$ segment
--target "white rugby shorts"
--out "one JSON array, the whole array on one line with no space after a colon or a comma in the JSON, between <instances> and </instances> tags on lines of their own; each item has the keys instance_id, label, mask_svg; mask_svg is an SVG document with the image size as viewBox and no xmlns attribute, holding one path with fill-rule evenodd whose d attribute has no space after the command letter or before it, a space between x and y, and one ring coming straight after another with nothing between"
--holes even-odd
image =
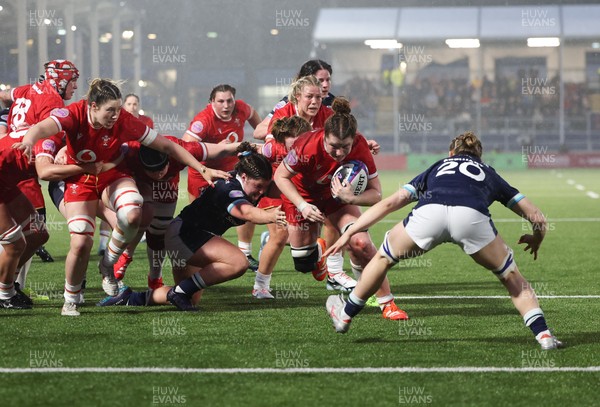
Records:
<instances>
[{"instance_id":1,"label":"white rugby shorts","mask_svg":"<svg viewBox=\"0 0 600 407\"><path fill-rule=\"evenodd\" d=\"M461 206L448 206L437 204L428 204L412 211L405 226L406 232L419 247L425 250L430 250L442 243L452 242L460 246L466 254L474 254L493 241L497 233L491 218L472 208Z\"/></svg>"}]
</instances>

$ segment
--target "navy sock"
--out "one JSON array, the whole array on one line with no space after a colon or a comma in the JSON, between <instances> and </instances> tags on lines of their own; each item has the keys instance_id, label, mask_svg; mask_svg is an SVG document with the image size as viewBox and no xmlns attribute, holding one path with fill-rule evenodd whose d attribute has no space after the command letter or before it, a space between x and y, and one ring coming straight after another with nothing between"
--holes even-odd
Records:
<instances>
[{"instance_id":1,"label":"navy sock","mask_svg":"<svg viewBox=\"0 0 600 407\"><path fill-rule=\"evenodd\" d=\"M175 287L175 291L179 293L183 293L189 296L191 296L195 293L206 287L204 287L203 281L199 281L195 273L193 276L182 281Z\"/></svg>"},{"instance_id":2,"label":"navy sock","mask_svg":"<svg viewBox=\"0 0 600 407\"><path fill-rule=\"evenodd\" d=\"M532 331L536 338L538 334L544 331L548 330L548 329L544 316L540 316L542 317L538 317L534 322L533 321L529 327Z\"/></svg>"},{"instance_id":3,"label":"navy sock","mask_svg":"<svg viewBox=\"0 0 600 407\"><path fill-rule=\"evenodd\" d=\"M129 306L145 306L147 301L147 291L143 291L145 292L132 292L127 302L128 307Z\"/></svg>"},{"instance_id":4,"label":"navy sock","mask_svg":"<svg viewBox=\"0 0 600 407\"><path fill-rule=\"evenodd\" d=\"M350 293L344 309L344 311L348 316L352 318L358 314L365 306L365 301L357 297L352 293Z\"/></svg>"}]
</instances>

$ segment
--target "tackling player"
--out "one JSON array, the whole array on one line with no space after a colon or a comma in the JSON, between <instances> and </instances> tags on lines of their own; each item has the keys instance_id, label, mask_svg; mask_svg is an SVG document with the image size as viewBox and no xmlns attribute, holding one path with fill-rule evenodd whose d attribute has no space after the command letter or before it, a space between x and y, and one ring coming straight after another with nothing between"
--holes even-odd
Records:
<instances>
[{"instance_id":1,"label":"tackling player","mask_svg":"<svg viewBox=\"0 0 600 407\"><path fill-rule=\"evenodd\" d=\"M147 254L150 267L148 278L148 288L155 289L163 286L162 273L162 266L166 253L164 249L164 234L173 217L176 207L179 194L179 173L187 166L165 154L136 142L132 141L122 145L125 150L125 159L134 176L140 192L144 199L144 207L150 206L151 222L146 231ZM199 161L229 157L236 154L239 143L213 144L194 141L187 142L172 136L165 137L186 149ZM123 258L130 264L135 246L129 245L115 265L115 278L122 280L126 270L117 267Z\"/></svg>"},{"instance_id":2,"label":"tackling player","mask_svg":"<svg viewBox=\"0 0 600 407\"><path fill-rule=\"evenodd\" d=\"M195 200L181 211L178 217L169 224L165 237L165 245L171 256L174 280L177 285L173 287L164 286L158 289L134 293L127 287L116 297L107 297L98 304L99 306L120 305L141 306L145 305L172 304L182 311L198 311L195 306L203 289L242 276L248 267L248 261L244 255L237 247L220 236L227 230L248 221L258 224L276 223L282 227L286 226L285 213L275 209L268 211L254 207L262 195L266 193L272 178L272 167L265 157L255 152L253 147L245 141L239 148L240 159L230 180L216 182L215 188L207 189Z\"/></svg>"},{"instance_id":3,"label":"tackling player","mask_svg":"<svg viewBox=\"0 0 600 407\"><path fill-rule=\"evenodd\" d=\"M481 160L482 146L478 138L470 131L453 139L449 148L449 157L439 161L405 185L403 189L368 209L341 237L326 253L332 253L339 250L358 233L384 218L388 214L415 201L419 201L405 220L386 233L383 244L364 270L357 286L346 301L337 296L329 296L326 306L337 332L344 333L348 331L352 318L360 312L365 303L386 276L388 270L401 260L422 255L442 243L451 242L460 246L474 261L492 272L508 290L514 305L520 313L526 326L530 328L543 350L559 348L563 344L555 338L548 329L544 316L531 285L520 273L514 259L512 251L498 233L492 221L488 208L494 201L498 201L532 224L534 233L522 235L518 243L524 243L536 260L538 251L547 230L547 221L539 209Z\"/></svg>"}]
</instances>

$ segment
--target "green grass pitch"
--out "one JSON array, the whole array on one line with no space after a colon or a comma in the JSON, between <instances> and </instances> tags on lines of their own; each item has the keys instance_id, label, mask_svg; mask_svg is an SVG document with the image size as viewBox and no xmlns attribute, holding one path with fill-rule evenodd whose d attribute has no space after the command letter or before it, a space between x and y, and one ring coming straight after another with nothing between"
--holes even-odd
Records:
<instances>
[{"instance_id":1,"label":"green grass pitch","mask_svg":"<svg viewBox=\"0 0 600 407\"><path fill-rule=\"evenodd\" d=\"M249 406L287 405L395 406L419 404L453 406L473 405L550 406L597 405L600 372L598 249L600 245L600 200L592 196L600 191L600 172L596 170L538 170L503 173L506 179L535 202L549 218L550 230L536 261L515 244L519 236L529 230L528 225L498 203L491 207L498 230L514 250L517 263L538 293L550 327L568 346L562 350L542 353L496 278L473 262L455 246L445 244L417 260L408 261L393 269L389 275L398 305L409 313L411 321L401 323L382 320L378 308L368 308L355 319L348 335L335 335L323 305L329 292L309 275L295 273L288 249L283 253L271 282L277 300L263 302L250 297L255 273L249 272L237 280L207 289L200 305L201 311L193 315L177 312L173 306L100 308L93 305L103 297L94 253L90 262L85 306L79 318L60 317L68 236L64 221L50 205L48 219L51 237L47 247L57 262L45 263L34 257L27 286L50 296L50 301L36 301L33 311L0 311L2 335L0 386L0 404L8 406L105 406L130 405ZM126 275L126 283L139 291L146 285L147 262L142 242ZM385 197L416 175L404 172L381 173ZM408 213L408 207L370 229L375 245L381 244L384 232ZM187 372L177 371L110 372L109 368L148 368L205 369ZM596 366L594 371L566 371L555 368ZM257 257L260 233L265 227L257 227L253 251ZM416 368L376 371L368 368ZM460 368L507 368L487 371ZM550 371L530 371L526 368L546 368ZM166 283L173 282L167 267ZM68 370L77 368L99 368L85 371ZM225 237L235 240L233 229ZM23 371L48 367L49 371ZM290 373L287 369L306 369Z\"/></svg>"}]
</instances>

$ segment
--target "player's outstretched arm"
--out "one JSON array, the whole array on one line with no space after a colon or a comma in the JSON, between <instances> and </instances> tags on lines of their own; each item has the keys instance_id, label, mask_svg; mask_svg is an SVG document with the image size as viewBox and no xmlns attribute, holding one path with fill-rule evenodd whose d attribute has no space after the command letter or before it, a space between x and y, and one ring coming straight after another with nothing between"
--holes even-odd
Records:
<instances>
[{"instance_id":1,"label":"player's outstretched arm","mask_svg":"<svg viewBox=\"0 0 600 407\"><path fill-rule=\"evenodd\" d=\"M27 156L31 155L32 146L40 139L49 137L59 132L59 128L55 121L52 118L48 117L35 125L28 130L21 142L15 143L12 146L12 148L22 150Z\"/></svg>"},{"instance_id":2,"label":"player's outstretched arm","mask_svg":"<svg viewBox=\"0 0 600 407\"><path fill-rule=\"evenodd\" d=\"M44 156L40 156L36 156L35 165L37 174L40 179L47 181L58 181L76 175L86 173L96 175L102 170L103 164L102 162L76 164L57 164L53 162L51 158Z\"/></svg>"},{"instance_id":3,"label":"player's outstretched arm","mask_svg":"<svg viewBox=\"0 0 600 407\"><path fill-rule=\"evenodd\" d=\"M400 209L410 203L412 200L410 192L402 188L400 191L382 200L371 207L364 212L345 233L341 235L339 239L324 253L324 257L339 252L349 241L351 236L360 231L365 230L381 220L390 213Z\"/></svg>"},{"instance_id":4,"label":"player's outstretched arm","mask_svg":"<svg viewBox=\"0 0 600 407\"><path fill-rule=\"evenodd\" d=\"M196 160L193 155L184 148L177 144L172 142L163 136L159 134L152 142L149 147L153 148L168 155L173 157L182 163L197 170L206 181L212 186L214 186L213 180L218 178L227 179L231 177L227 172L216 170L206 167Z\"/></svg>"},{"instance_id":5,"label":"player's outstretched arm","mask_svg":"<svg viewBox=\"0 0 600 407\"><path fill-rule=\"evenodd\" d=\"M285 212L281 211L280 207L273 208L270 210L264 210L256 207L249 203L242 203L233 207L230 212L231 215L237 218L246 220L255 224L266 224L275 223L279 226L283 227L287 226Z\"/></svg>"},{"instance_id":6,"label":"player's outstretched arm","mask_svg":"<svg viewBox=\"0 0 600 407\"><path fill-rule=\"evenodd\" d=\"M266 136L268 133L268 128L271 118L268 116L256 126L253 133L253 137L256 139L260 140L264 140Z\"/></svg>"},{"instance_id":7,"label":"player's outstretched arm","mask_svg":"<svg viewBox=\"0 0 600 407\"><path fill-rule=\"evenodd\" d=\"M534 260L536 260L538 251L545 236L548 225L545 217L538 207L532 203L529 199L523 198L512 207L511 210L531 223L533 232L532 234L525 234L521 236L518 242L520 244L525 244L524 251L528 251L534 256Z\"/></svg>"},{"instance_id":8,"label":"player's outstretched arm","mask_svg":"<svg viewBox=\"0 0 600 407\"><path fill-rule=\"evenodd\" d=\"M234 143L204 143L207 153L206 159L211 159L211 160L224 158L230 156L237 154L237 149L241 142L236 142Z\"/></svg>"}]
</instances>

